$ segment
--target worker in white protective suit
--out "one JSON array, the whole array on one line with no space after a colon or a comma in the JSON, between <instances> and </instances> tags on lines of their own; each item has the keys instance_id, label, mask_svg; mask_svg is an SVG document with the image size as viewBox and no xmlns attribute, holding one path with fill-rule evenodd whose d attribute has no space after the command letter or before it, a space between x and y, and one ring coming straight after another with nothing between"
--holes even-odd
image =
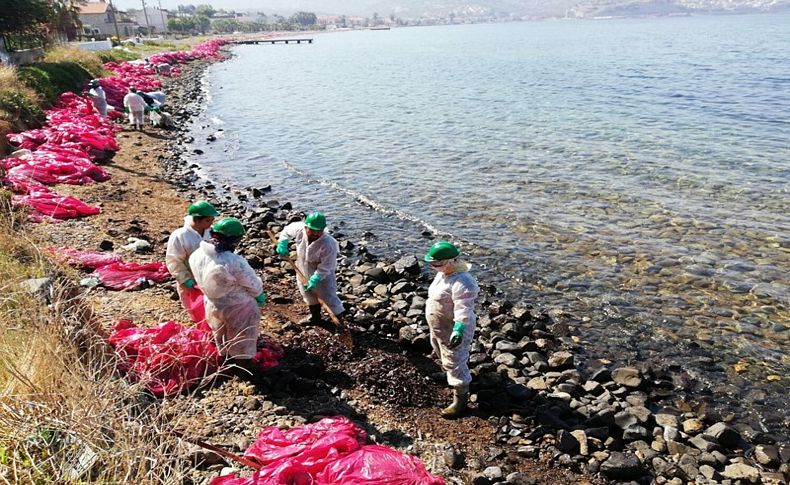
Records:
<instances>
[{"instance_id":1,"label":"worker in white protective suit","mask_svg":"<svg viewBox=\"0 0 790 485\"><path fill-rule=\"evenodd\" d=\"M469 394L471 376L468 366L468 361L476 325L475 300L479 292L479 288L474 278L469 272L470 266L458 258L460 251L451 243L442 241L432 245L424 258L437 273L428 291L428 298L426 302L426 317L430 330L430 339L432 347L440 359L442 367L446 373L448 383L453 389L453 403L442 410L441 415L447 419L457 418L466 410Z\"/></svg>"},{"instance_id":2,"label":"worker in white protective suit","mask_svg":"<svg viewBox=\"0 0 790 485\"><path fill-rule=\"evenodd\" d=\"M144 122L144 113L146 104L142 97L137 92L136 88L130 86L129 91L124 97L123 102L124 110L128 113L130 125L133 125L134 129L142 131Z\"/></svg>"},{"instance_id":3,"label":"worker in white protective suit","mask_svg":"<svg viewBox=\"0 0 790 485\"><path fill-rule=\"evenodd\" d=\"M332 236L325 232L326 220L325 215L317 211L307 215L303 222L295 222L286 226L280 234L276 250L277 254L284 256L289 255L288 244L290 240L295 242L297 255L296 264L308 280L306 284L300 284L297 277L297 286L310 311L310 316L298 323L305 325L322 325L322 321L320 299L325 303L335 316L342 319L344 312L344 307L337 294L336 275L337 261L339 246L337 242Z\"/></svg>"},{"instance_id":4,"label":"worker in white protective suit","mask_svg":"<svg viewBox=\"0 0 790 485\"><path fill-rule=\"evenodd\" d=\"M204 293L206 319L213 332L216 344L221 355L243 369L253 370L251 359L255 355L260 323L260 308L264 305L266 298L261 281L244 257L233 253L245 232L243 225L236 218L224 218L211 225L211 239L202 242L189 259L189 264L198 285Z\"/></svg>"},{"instance_id":5,"label":"worker in white protective suit","mask_svg":"<svg viewBox=\"0 0 790 485\"><path fill-rule=\"evenodd\" d=\"M170 273L176 281L176 286L180 301L185 308L189 311L189 303L186 299L186 289L191 289L195 287L196 282L189 265L189 258L203 240L208 240L210 236L209 230L214 221L215 217L219 215L213 205L205 201L199 201L190 205L187 210L187 215L184 219L184 226L171 233L168 240L165 259L166 265Z\"/></svg>"},{"instance_id":6,"label":"worker in white protective suit","mask_svg":"<svg viewBox=\"0 0 790 485\"><path fill-rule=\"evenodd\" d=\"M91 80L89 84L89 88L88 94L94 106L102 118L108 118L108 106L105 92L97 80Z\"/></svg>"}]
</instances>

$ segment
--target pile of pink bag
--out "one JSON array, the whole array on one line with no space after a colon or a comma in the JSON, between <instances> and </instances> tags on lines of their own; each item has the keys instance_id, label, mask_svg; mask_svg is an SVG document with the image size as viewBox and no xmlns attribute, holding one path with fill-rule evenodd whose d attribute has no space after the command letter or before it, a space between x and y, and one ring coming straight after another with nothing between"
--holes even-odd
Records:
<instances>
[{"instance_id":1,"label":"pile of pink bag","mask_svg":"<svg viewBox=\"0 0 790 485\"><path fill-rule=\"evenodd\" d=\"M259 434L255 443L246 450L244 457L262 465L251 477L239 477L228 475L213 479L210 485L328 485L333 484L444 485L444 479L429 474L418 458L384 446L366 444L368 436L366 432L347 418L338 416L283 431L276 427L266 427Z\"/></svg>"},{"instance_id":2,"label":"pile of pink bag","mask_svg":"<svg viewBox=\"0 0 790 485\"><path fill-rule=\"evenodd\" d=\"M89 100L70 93L63 93L54 108L47 112L48 123L43 128L7 135L8 141L17 148L25 151L18 155L0 160L0 168L4 169L5 175L2 182L15 193L12 199L13 205L28 207L31 211L29 219L36 222L62 220L98 214L100 209L85 203L75 197L58 194L45 185L64 184L80 185L109 180L110 175L92 161L107 158L119 148L115 140L115 133L120 129L110 121L100 117Z\"/></svg>"},{"instance_id":3,"label":"pile of pink bag","mask_svg":"<svg viewBox=\"0 0 790 485\"><path fill-rule=\"evenodd\" d=\"M115 347L118 358L118 366L131 382L141 382L154 394L161 397L175 394L191 386L216 371L220 363L220 358L213 340L211 333L197 328L189 328L175 322L170 321L151 328L138 327L128 320L122 320L115 327L108 341Z\"/></svg>"},{"instance_id":4,"label":"pile of pink bag","mask_svg":"<svg viewBox=\"0 0 790 485\"><path fill-rule=\"evenodd\" d=\"M219 59L220 48L228 42L221 39L213 39L197 45L190 51L179 51L167 52L155 54L149 57L149 61L154 64L164 63L176 65L188 62L197 59Z\"/></svg>"},{"instance_id":5,"label":"pile of pink bag","mask_svg":"<svg viewBox=\"0 0 790 485\"><path fill-rule=\"evenodd\" d=\"M59 248L50 248L49 251L54 257L62 262L74 267L93 270L106 265L122 261L122 256L118 254L110 252L92 251L83 251L68 247L61 247Z\"/></svg>"},{"instance_id":6,"label":"pile of pink bag","mask_svg":"<svg viewBox=\"0 0 790 485\"><path fill-rule=\"evenodd\" d=\"M130 381L143 383L151 392L158 396L169 396L187 389L206 377L216 372L222 360L214 342L213 335L207 325L203 324L196 327L189 327L170 321L150 328L138 327L128 320L121 320L115 327L108 340L116 349L119 370L126 373ZM275 342L266 341L252 360L263 370L277 366L283 355L283 349Z\"/></svg>"},{"instance_id":7,"label":"pile of pink bag","mask_svg":"<svg viewBox=\"0 0 790 485\"><path fill-rule=\"evenodd\" d=\"M49 249L56 257L65 263L75 267L96 270L92 273L102 285L108 289L126 291L139 289L152 284L166 282L171 276L165 264L158 262L144 263L124 262L119 254L94 251L83 251L67 247Z\"/></svg>"},{"instance_id":8,"label":"pile of pink bag","mask_svg":"<svg viewBox=\"0 0 790 485\"><path fill-rule=\"evenodd\" d=\"M170 279L170 274L165 264L159 262L145 263L144 264L133 262L113 262L99 267L93 273L104 287L114 290L128 291L143 288L155 283L161 283Z\"/></svg>"}]
</instances>

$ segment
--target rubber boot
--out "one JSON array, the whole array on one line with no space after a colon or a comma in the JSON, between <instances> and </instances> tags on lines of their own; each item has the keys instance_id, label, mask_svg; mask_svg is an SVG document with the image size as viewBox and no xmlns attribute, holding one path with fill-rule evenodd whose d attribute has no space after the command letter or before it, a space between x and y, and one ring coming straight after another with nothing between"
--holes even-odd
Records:
<instances>
[{"instance_id":1,"label":"rubber boot","mask_svg":"<svg viewBox=\"0 0 790 485\"><path fill-rule=\"evenodd\" d=\"M441 411L441 416L446 419L454 419L459 417L466 411L469 395L469 385L463 386L464 385L453 388L453 400L452 404Z\"/></svg>"},{"instance_id":2,"label":"rubber boot","mask_svg":"<svg viewBox=\"0 0 790 485\"><path fill-rule=\"evenodd\" d=\"M297 322L301 325L307 325L318 326L322 324L321 309L321 305L320 304L316 305L309 305L310 316Z\"/></svg>"}]
</instances>

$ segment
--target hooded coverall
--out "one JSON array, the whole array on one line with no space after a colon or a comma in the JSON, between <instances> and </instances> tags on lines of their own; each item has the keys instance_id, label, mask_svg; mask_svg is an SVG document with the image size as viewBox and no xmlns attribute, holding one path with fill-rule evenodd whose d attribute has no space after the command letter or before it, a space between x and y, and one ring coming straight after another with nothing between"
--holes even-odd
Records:
<instances>
[{"instance_id":1,"label":"hooded coverall","mask_svg":"<svg viewBox=\"0 0 790 485\"><path fill-rule=\"evenodd\" d=\"M189 279L195 279L189 265L189 258L193 252L197 249L201 241L208 239L209 232L207 229L202 236L192 228L193 216L186 216L184 219L184 226L174 231L169 237L166 252L165 263L171 275L176 279L179 298L184 308L189 309L188 302L185 298L186 295L184 283Z\"/></svg>"},{"instance_id":2,"label":"hooded coverall","mask_svg":"<svg viewBox=\"0 0 790 485\"><path fill-rule=\"evenodd\" d=\"M448 275L443 272L438 272L429 288L426 304L426 317L430 330L430 339L433 349L440 358L442 366L446 373L448 383L451 387L458 388L468 386L471 381L471 375L468 366L469 353L476 326L475 300L479 292L479 288L473 276L466 270L454 272ZM453 349L448 347L455 321L465 324L462 342Z\"/></svg>"},{"instance_id":3,"label":"hooded coverall","mask_svg":"<svg viewBox=\"0 0 790 485\"><path fill-rule=\"evenodd\" d=\"M108 114L108 106L105 93L101 86L96 86L98 87L91 88L88 93L91 98L94 106L97 110L102 118L107 118Z\"/></svg>"},{"instance_id":4,"label":"hooded coverall","mask_svg":"<svg viewBox=\"0 0 790 485\"><path fill-rule=\"evenodd\" d=\"M129 92L131 93L126 94L123 100L123 104L125 108L128 108L129 112L129 123L136 126L142 127L144 123L144 112L146 104L142 97L135 93Z\"/></svg>"},{"instance_id":5,"label":"hooded coverall","mask_svg":"<svg viewBox=\"0 0 790 485\"><path fill-rule=\"evenodd\" d=\"M263 284L245 258L230 251L217 252L213 244L202 240L197 250L189 257L189 265L197 283L203 292L207 322L212 329L217 346L221 355L231 358L246 359L252 358L256 352L256 344L259 333L260 311L255 298L263 292Z\"/></svg>"},{"instance_id":6,"label":"hooded coverall","mask_svg":"<svg viewBox=\"0 0 790 485\"><path fill-rule=\"evenodd\" d=\"M307 236L304 222L295 222L286 226L280 235L279 240L286 239L295 243L297 252L296 264L308 280L315 272L320 276L320 280L314 289L309 292L304 291L303 284L298 284L297 286L305 302L311 306L319 304L317 298L323 300L335 316L343 313L344 308L337 294L336 279L337 258L339 251L339 246L337 242L332 236L325 232L316 240L310 243Z\"/></svg>"}]
</instances>

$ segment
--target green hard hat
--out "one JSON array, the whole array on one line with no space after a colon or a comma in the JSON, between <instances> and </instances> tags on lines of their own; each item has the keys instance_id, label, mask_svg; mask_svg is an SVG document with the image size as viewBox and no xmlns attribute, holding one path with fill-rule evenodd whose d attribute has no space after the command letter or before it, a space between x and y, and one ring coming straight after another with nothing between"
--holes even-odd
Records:
<instances>
[{"instance_id":1,"label":"green hard hat","mask_svg":"<svg viewBox=\"0 0 790 485\"><path fill-rule=\"evenodd\" d=\"M188 207L187 214L192 216L215 217L219 215L213 205L206 201L199 201L192 204Z\"/></svg>"},{"instance_id":2,"label":"green hard hat","mask_svg":"<svg viewBox=\"0 0 790 485\"><path fill-rule=\"evenodd\" d=\"M429 249L424 258L425 262L430 262L447 260L455 258L460 254L460 252L457 247L450 243L445 241L441 241L432 245Z\"/></svg>"},{"instance_id":3,"label":"green hard hat","mask_svg":"<svg viewBox=\"0 0 790 485\"><path fill-rule=\"evenodd\" d=\"M234 218L224 218L211 225L211 231L225 236L236 237L242 237L245 233L245 228L239 220Z\"/></svg>"},{"instance_id":4,"label":"green hard hat","mask_svg":"<svg viewBox=\"0 0 790 485\"><path fill-rule=\"evenodd\" d=\"M319 212L312 212L306 216L304 222L306 227L313 230L318 231L324 230L326 226L326 219L323 213Z\"/></svg>"}]
</instances>

